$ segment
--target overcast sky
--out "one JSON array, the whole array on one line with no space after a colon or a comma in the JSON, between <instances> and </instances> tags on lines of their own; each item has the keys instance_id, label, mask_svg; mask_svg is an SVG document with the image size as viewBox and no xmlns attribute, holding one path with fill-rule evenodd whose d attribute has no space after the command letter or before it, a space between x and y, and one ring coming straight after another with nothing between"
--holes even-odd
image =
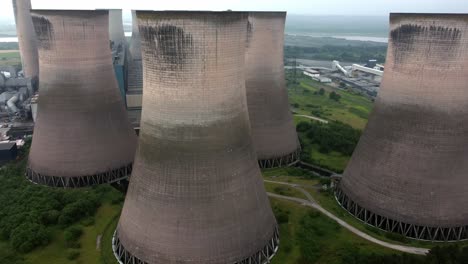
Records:
<instances>
[{"instance_id":1,"label":"overcast sky","mask_svg":"<svg viewBox=\"0 0 468 264\"><path fill-rule=\"evenodd\" d=\"M427 12L450 13L468 13L468 0L32 0L32 4L33 8L42 9L84 9L107 8L136 9L167 10L224 10L228 9L237 10L284 10L294 14L333 15L387 15L391 12ZM13 18L11 0L0 0L0 17L4 19Z\"/></svg>"}]
</instances>

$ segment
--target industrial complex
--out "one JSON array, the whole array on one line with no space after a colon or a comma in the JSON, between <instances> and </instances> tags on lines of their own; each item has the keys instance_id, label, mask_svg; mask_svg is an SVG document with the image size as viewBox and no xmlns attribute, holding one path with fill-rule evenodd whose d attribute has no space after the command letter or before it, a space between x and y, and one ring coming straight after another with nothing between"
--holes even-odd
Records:
<instances>
[{"instance_id":1,"label":"industrial complex","mask_svg":"<svg viewBox=\"0 0 468 264\"><path fill-rule=\"evenodd\" d=\"M300 166L315 182L310 188L326 192L333 206L378 229L414 239L432 241L468 241L468 162L468 124L465 119L468 114L468 15L391 13L388 51L385 65L373 59L357 65L330 60L330 67L303 65L291 67L302 71L301 83L294 81L304 94L309 93L331 105L339 105L340 101L331 99L337 89L354 89L367 96L352 94L366 101L369 110L360 112L368 122L359 141L360 130L342 123L350 131L338 135L354 135L345 145L348 159L357 144L343 175L334 173L333 168L300 162L301 142L319 148L324 136L338 130L338 120L325 120L301 113L297 132L293 117L290 106L286 84L284 60L284 36L286 12L188 11L132 11L132 35L129 42L125 36L121 10L49 10L31 9L30 1L13 0L19 45L23 69L0 65L0 166L18 157L25 133L33 136L27 162L24 183L64 188L77 188L109 183L127 190L122 209L123 194L108 187L120 196L113 226L112 244L105 245L120 264L265 264L270 262L279 249L281 220L276 221L277 205L271 206L268 196L298 202L318 210L355 233L360 232L317 204L309 191L292 182L269 182L299 190L308 200L276 193L266 193L261 169ZM335 124L335 129L323 130L313 143L310 135L330 124ZM308 211L306 227L314 226L318 219ZM328 179L314 177L325 170ZM379 53L382 61L386 49Z\"/></svg>"},{"instance_id":2,"label":"industrial complex","mask_svg":"<svg viewBox=\"0 0 468 264\"><path fill-rule=\"evenodd\" d=\"M283 60L284 27L286 12L249 12L247 43L245 67L245 84L252 135L260 167L264 168L286 166L294 164L299 158L300 147L289 106L285 80Z\"/></svg>"},{"instance_id":3,"label":"industrial complex","mask_svg":"<svg viewBox=\"0 0 468 264\"><path fill-rule=\"evenodd\" d=\"M137 11L142 47L144 75L144 88L143 107L139 145L123 209L113 242L114 252L121 263L196 263L200 264L231 263L266 263L275 253L279 242L277 225L266 194L252 142L244 84L244 55L248 13L238 12L163 12Z\"/></svg>"},{"instance_id":4,"label":"industrial complex","mask_svg":"<svg viewBox=\"0 0 468 264\"><path fill-rule=\"evenodd\" d=\"M336 194L337 199L346 210L366 223L381 229L413 238L434 241L455 241L468 239L468 198L466 173L468 166L466 159L468 155L468 127L466 121L468 100L467 95L468 72L466 66L468 55L468 15L406 14L391 14L390 38L385 71L380 92L366 128L346 169Z\"/></svg>"},{"instance_id":5,"label":"industrial complex","mask_svg":"<svg viewBox=\"0 0 468 264\"><path fill-rule=\"evenodd\" d=\"M32 17L38 41L40 76L38 110L28 164L27 176L32 182L56 187L79 187L115 181L126 177L131 172L134 153L136 146L136 135L129 123L122 98L119 92L114 72L109 44L108 11L86 11L34 10Z\"/></svg>"}]
</instances>

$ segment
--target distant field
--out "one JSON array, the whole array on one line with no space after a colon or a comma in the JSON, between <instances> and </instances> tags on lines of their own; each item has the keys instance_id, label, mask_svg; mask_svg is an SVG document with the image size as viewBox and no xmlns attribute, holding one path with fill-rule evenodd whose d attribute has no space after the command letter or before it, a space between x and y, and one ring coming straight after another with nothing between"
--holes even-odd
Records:
<instances>
[{"instance_id":1,"label":"distant field","mask_svg":"<svg viewBox=\"0 0 468 264\"><path fill-rule=\"evenodd\" d=\"M343 90L314 81L304 76L298 77L295 84L292 80L291 70L287 72L288 84L288 92L290 104L294 112L298 114L316 117L329 121L339 121L361 131L365 128L369 116L373 106L373 102L368 98L362 95L352 92ZM344 154L332 149L322 152L320 146L310 140L306 132L299 132L298 134L301 140L303 149L303 154L302 159L307 162L338 172L344 171L351 155ZM294 120L297 125L300 122L314 122L307 118L295 116ZM338 93L340 97L338 101L330 99L330 92ZM322 95L318 92L323 88Z\"/></svg>"},{"instance_id":2,"label":"distant field","mask_svg":"<svg viewBox=\"0 0 468 264\"><path fill-rule=\"evenodd\" d=\"M0 65L17 66L21 65L21 59L19 51L15 50L0 50Z\"/></svg>"},{"instance_id":3,"label":"distant field","mask_svg":"<svg viewBox=\"0 0 468 264\"><path fill-rule=\"evenodd\" d=\"M19 50L0 50L0 54L7 53L18 53L19 55Z\"/></svg>"},{"instance_id":4,"label":"distant field","mask_svg":"<svg viewBox=\"0 0 468 264\"><path fill-rule=\"evenodd\" d=\"M357 129L364 129L367 122L367 119L373 107L373 102L368 98L359 94L342 90L339 90L333 87L319 83L308 78L300 76L297 80L299 84L290 85L288 90L290 103L293 107L294 111L300 114L316 116L328 120L336 120L348 124ZM342 98L338 101L330 100L328 94L333 91L336 91ZM317 93L321 88L325 89L325 95L318 95Z\"/></svg>"}]
</instances>

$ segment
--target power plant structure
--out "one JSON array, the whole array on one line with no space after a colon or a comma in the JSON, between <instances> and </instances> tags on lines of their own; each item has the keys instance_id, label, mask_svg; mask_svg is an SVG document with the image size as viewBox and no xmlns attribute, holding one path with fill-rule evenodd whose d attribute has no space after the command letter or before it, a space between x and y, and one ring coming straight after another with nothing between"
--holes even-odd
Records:
<instances>
[{"instance_id":1,"label":"power plant structure","mask_svg":"<svg viewBox=\"0 0 468 264\"><path fill-rule=\"evenodd\" d=\"M112 46L117 46L121 45L121 46L126 48L127 44L126 38L124 33L122 17L122 10L120 9L110 9L109 12L109 37L112 42Z\"/></svg>"},{"instance_id":2,"label":"power plant structure","mask_svg":"<svg viewBox=\"0 0 468 264\"><path fill-rule=\"evenodd\" d=\"M240 263L267 263L276 252L279 241L277 225L264 188L251 137L245 90L244 57L248 14L243 12L137 11L139 28L141 32L144 76L144 95L139 145L122 213L113 241L113 251L120 263L181 263L201 264Z\"/></svg>"},{"instance_id":3,"label":"power plant structure","mask_svg":"<svg viewBox=\"0 0 468 264\"><path fill-rule=\"evenodd\" d=\"M248 24L245 73L248 108L252 132L252 136L260 167L265 168L288 166L294 164L299 160L300 146L292 116L290 112L285 80L283 51L284 41L284 28L286 12L249 12Z\"/></svg>"},{"instance_id":4,"label":"power plant structure","mask_svg":"<svg viewBox=\"0 0 468 264\"><path fill-rule=\"evenodd\" d=\"M32 18L38 40L40 73L40 90L38 102L38 111L26 175L29 180L35 183L57 187L80 187L116 181L125 178L131 173L136 144L136 136L128 121L123 101L117 86L109 46L108 11L104 10L91 11L77 10L32 10Z\"/></svg>"},{"instance_id":5,"label":"power plant structure","mask_svg":"<svg viewBox=\"0 0 468 264\"><path fill-rule=\"evenodd\" d=\"M30 12L31 6L30 0L12 0L13 5L17 32L19 46L21 57L24 76L35 81L39 73L37 41L34 31Z\"/></svg>"},{"instance_id":6,"label":"power plant structure","mask_svg":"<svg viewBox=\"0 0 468 264\"><path fill-rule=\"evenodd\" d=\"M141 110L142 104L143 74L142 65L141 42L140 37L135 10L132 10L132 36L130 41L128 71L128 87L126 95L126 102L128 110Z\"/></svg>"},{"instance_id":7,"label":"power plant structure","mask_svg":"<svg viewBox=\"0 0 468 264\"><path fill-rule=\"evenodd\" d=\"M348 165L336 192L336 197L342 206L353 215L368 224L386 231L398 233L410 238L434 241L458 241L468 239L468 161L468 86L468 15L456 14L390 14L390 24L389 45L381 89L366 128Z\"/></svg>"}]
</instances>

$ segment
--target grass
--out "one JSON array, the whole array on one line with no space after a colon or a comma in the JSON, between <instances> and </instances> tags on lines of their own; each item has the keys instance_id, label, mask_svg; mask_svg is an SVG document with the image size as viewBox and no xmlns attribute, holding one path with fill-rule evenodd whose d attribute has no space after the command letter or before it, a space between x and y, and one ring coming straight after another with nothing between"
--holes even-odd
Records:
<instances>
[{"instance_id":1,"label":"grass","mask_svg":"<svg viewBox=\"0 0 468 264\"><path fill-rule=\"evenodd\" d=\"M56 228L53 231L53 238L51 243L45 247L39 248L25 255L25 259L26 263L43 264L47 264L51 263L58 264L99 264L103 263L108 264L115 264L115 259L112 254L111 245L112 234L117 223L122 205L121 203L112 203L111 201L121 195L117 190L113 190L104 200L106 201L101 205L92 219L84 219L80 224L84 226L82 235L80 238L80 248L76 249L67 248L65 242L62 229ZM80 253L78 258L70 261L67 257L71 251L77 251ZM97 237L102 234L101 243L101 249L96 249Z\"/></svg>"},{"instance_id":2,"label":"grass","mask_svg":"<svg viewBox=\"0 0 468 264\"><path fill-rule=\"evenodd\" d=\"M281 184L272 183L268 182L264 182L265 188L267 192L274 193L280 195L294 197L307 200L307 197L301 192L295 188Z\"/></svg>"},{"instance_id":3,"label":"grass","mask_svg":"<svg viewBox=\"0 0 468 264\"><path fill-rule=\"evenodd\" d=\"M388 237L388 233L371 226L365 224L351 215L338 204L333 194L328 191L323 191L313 187L319 184L319 179L310 179L302 177L297 177L287 176L278 169L272 169L266 173L264 171L264 179L291 183L301 185L301 187L311 194L315 201L327 210L354 227L380 240L395 244L406 245L417 247L431 248L442 243L437 243L407 239L403 242L392 239ZM466 242L458 242L457 245L468 245L468 241ZM293 194L290 196L301 198Z\"/></svg>"},{"instance_id":4,"label":"grass","mask_svg":"<svg viewBox=\"0 0 468 264\"><path fill-rule=\"evenodd\" d=\"M272 259L272 264L293 264L310 263L304 261L302 254L303 250L312 251L317 251L318 257L314 263L321 263L334 264L345 263L344 259L350 250L359 250L368 254L374 253L378 255L389 254L396 254L397 252L371 243L353 234L325 216L322 215L313 209L303 206L293 202L272 198L271 203L273 208L281 208L288 211L289 219L287 223L280 224L280 246L276 256ZM311 224L316 227L314 230L306 230L304 235L314 239L314 248L306 248L301 250L301 246L304 246L299 238L301 230L301 222L308 213L314 216Z\"/></svg>"},{"instance_id":5,"label":"grass","mask_svg":"<svg viewBox=\"0 0 468 264\"><path fill-rule=\"evenodd\" d=\"M288 88L290 104L299 107L295 107L295 111L300 114L315 116L328 120L336 120L350 125L355 128L362 130L367 123L367 119L373 107L373 102L366 97L359 94L348 91L340 90L331 86L325 85L310 79L302 77L297 80L299 84L293 85ZM332 90L340 94L341 98L338 102L330 99L328 95ZM321 95L317 94L322 87L325 91L325 95Z\"/></svg>"},{"instance_id":6,"label":"grass","mask_svg":"<svg viewBox=\"0 0 468 264\"><path fill-rule=\"evenodd\" d=\"M4 52L0 52L0 64L2 65L13 66L17 66L21 65L21 61L20 54L19 52L11 52L2 51Z\"/></svg>"}]
</instances>

